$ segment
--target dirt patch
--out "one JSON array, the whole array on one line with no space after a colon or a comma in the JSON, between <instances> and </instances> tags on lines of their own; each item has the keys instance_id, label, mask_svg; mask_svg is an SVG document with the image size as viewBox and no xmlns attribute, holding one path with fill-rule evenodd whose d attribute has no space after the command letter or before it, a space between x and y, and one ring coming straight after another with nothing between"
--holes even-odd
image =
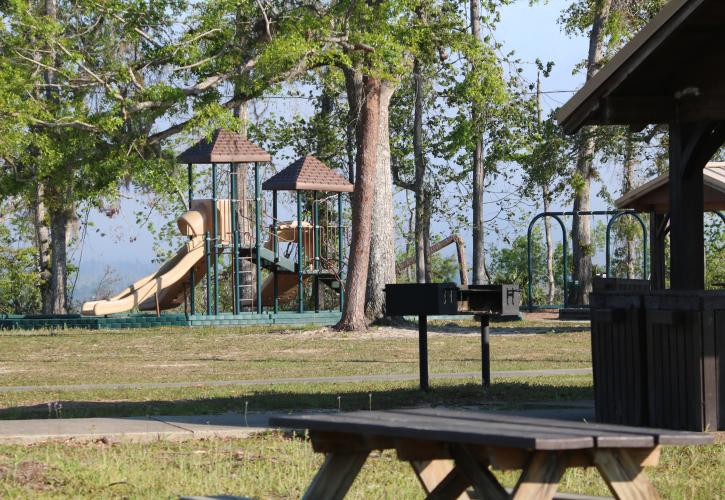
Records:
<instances>
[{"instance_id":1,"label":"dirt patch","mask_svg":"<svg viewBox=\"0 0 725 500\"><path fill-rule=\"evenodd\" d=\"M20 485L39 490L45 490L51 488L51 483L48 479L47 475L50 469L48 465L41 462L31 461L25 461L15 465L0 464L0 481L12 481Z\"/></svg>"}]
</instances>

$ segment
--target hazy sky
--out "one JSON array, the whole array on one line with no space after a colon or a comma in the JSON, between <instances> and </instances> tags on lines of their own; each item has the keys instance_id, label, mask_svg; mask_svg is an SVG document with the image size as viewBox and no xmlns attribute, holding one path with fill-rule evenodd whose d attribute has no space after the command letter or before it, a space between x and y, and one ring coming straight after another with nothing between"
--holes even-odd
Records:
<instances>
[{"instance_id":1,"label":"hazy sky","mask_svg":"<svg viewBox=\"0 0 725 500\"><path fill-rule=\"evenodd\" d=\"M514 50L520 59L532 63L538 58L545 62L551 60L556 62L550 78L543 79L544 107L548 110L564 103L583 82L582 74L573 75L572 70L586 55L587 39L579 38L572 39L563 34L557 21L562 9L571 1L553 0L530 7L527 0L521 0L503 10L502 20L494 36L500 42L504 44L506 51ZM154 256L150 234L142 227L136 227L134 212L145 207L145 200L128 200L123 203L119 214L111 220L100 214L91 214L94 226L88 230L83 251L83 260L96 266L106 262L115 266L123 282L132 281L137 273L148 271L142 263L149 262ZM536 70L534 64L524 64L524 74L531 82L536 80ZM604 208L604 204L599 200L593 200L593 208ZM591 192L596 193L599 188L595 186ZM81 271L80 282L85 279ZM292 106L303 106L294 102ZM567 207L556 207L562 209L571 209ZM470 240L470 235L466 235L466 239ZM76 251L76 260L80 253ZM285 166L279 163L277 167Z\"/></svg>"}]
</instances>

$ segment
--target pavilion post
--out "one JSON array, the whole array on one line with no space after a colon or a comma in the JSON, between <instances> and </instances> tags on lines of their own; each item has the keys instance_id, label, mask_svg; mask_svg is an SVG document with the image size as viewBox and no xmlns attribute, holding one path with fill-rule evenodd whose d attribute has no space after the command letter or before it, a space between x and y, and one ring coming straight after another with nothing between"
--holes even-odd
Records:
<instances>
[{"instance_id":1,"label":"pavilion post","mask_svg":"<svg viewBox=\"0 0 725 500\"><path fill-rule=\"evenodd\" d=\"M314 306L315 312L319 312L320 308L320 299L319 295L320 291L319 282L319 274L320 268L319 264L320 256L320 250L319 246L320 242L319 231L318 192L314 190L313 195L313 230L314 260L314 268L315 272L314 281Z\"/></svg>"},{"instance_id":2,"label":"pavilion post","mask_svg":"<svg viewBox=\"0 0 725 500\"><path fill-rule=\"evenodd\" d=\"M277 314L279 306L279 293L278 272L277 268L279 260L278 222L278 194L277 190L272 191L273 199L273 211L272 232L274 256L273 279L273 305L274 313Z\"/></svg>"},{"instance_id":3,"label":"pavilion post","mask_svg":"<svg viewBox=\"0 0 725 500\"><path fill-rule=\"evenodd\" d=\"M670 138L669 153L670 168L669 173L670 208L670 260L671 288L677 290L704 290L704 220L703 169L708 159L703 160L701 165L697 164L702 158L695 149L697 140L696 136L695 125L675 122L670 124L669 134Z\"/></svg>"},{"instance_id":4,"label":"pavilion post","mask_svg":"<svg viewBox=\"0 0 725 500\"><path fill-rule=\"evenodd\" d=\"M195 285L196 281L195 276L195 267L192 267L190 274L190 281L189 304L189 311L190 315L195 315ZM190 211L193 200L194 193L193 190L193 164L188 162L188 207Z\"/></svg>"},{"instance_id":5,"label":"pavilion post","mask_svg":"<svg viewBox=\"0 0 725 500\"><path fill-rule=\"evenodd\" d=\"M260 226L262 222L261 219L260 186L259 163L255 162L254 166L255 184L255 244L256 266L256 294L257 314L262 314L262 294L261 271L261 228Z\"/></svg>"},{"instance_id":6,"label":"pavilion post","mask_svg":"<svg viewBox=\"0 0 725 500\"><path fill-rule=\"evenodd\" d=\"M213 279L213 310L215 315L219 314L218 305L218 259L219 235L217 205L217 168L216 163L212 163L212 229L213 235L212 239Z\"/></svg>"},{"instance_id":7,"label":"pavilion post","mask_svg":"<svg viewBox=\"0 0 725 500\"><path fill-rule=\"evenodd\" d=\"M339 283L339 308L342 312L344 304L344 291L342 275L342 264L344 253L343 226L342 228L343 217L342 213L343 205L342 193L338 193L338 260L338 267L337 272Z\"/></svg>"},{"instance_id":8,"label":"pavilion post","mask_svg":"<svg viewBox=\"0 0 725 500\"><path fill-rule=\"evenodd\" d=\"M665 289L665 275L666 271L665 258L665 240L666 234L665 229L666 215L657 213L655 210L650 213L650 250L651 254L650 263L650 281L652 290L660 290Z\"/></svg>"},{"instance_id":9,"label":"pavilion post","mask_svg":"<svg viewBox=\"0 0 725 500\"><path fill-rule=\"evenodd\" d=\"M297 203L297 232L298 248L297 257L298 285L298 312L300 313L304 312L303 295L304 291L303 282L303 264L304 250L302 224L302 200L300 191L296 191Z\"/></svg>"},{"instance_id":10,"label":"pavilion post","mask_svg":"<svg viewBox=\"0 0 725 500\"><path fill-rule=\"evenodd\" d=\"M233 313L238 315L240 311L239 277L240 265L239 259L238 236L238 226L236 217L238 200L236 198L237 194L238 172L238 164L232 163L230 166L230 216L232 232L232 259Z\"/></svg>"}]
</instances>

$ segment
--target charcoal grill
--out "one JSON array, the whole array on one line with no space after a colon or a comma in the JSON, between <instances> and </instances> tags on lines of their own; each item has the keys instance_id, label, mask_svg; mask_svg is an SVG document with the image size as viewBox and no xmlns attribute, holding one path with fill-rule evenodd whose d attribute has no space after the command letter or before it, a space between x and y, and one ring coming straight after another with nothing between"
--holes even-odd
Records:
<instances>
[{"instance_id":1,"label":"charcoal grill","mask_svg":"<svg viewBox=\"0 0 725 500\"><path fill-rule=\"evenodd\" d=\"M459 286L454 283L409 283L405 284L389 284L385 286L386 302L386 315L393 316L417 315L419 328L419 356L420 386L424 391L429 389L427 335L427 316L444 315L473 314L481 322L482 372L482 382L485 388L490 385L490 362L489 325L491 316L506 316L519 314L521 294L517 286L510 284L484 285L471 285Z\"/></svg>"}]
</instances>

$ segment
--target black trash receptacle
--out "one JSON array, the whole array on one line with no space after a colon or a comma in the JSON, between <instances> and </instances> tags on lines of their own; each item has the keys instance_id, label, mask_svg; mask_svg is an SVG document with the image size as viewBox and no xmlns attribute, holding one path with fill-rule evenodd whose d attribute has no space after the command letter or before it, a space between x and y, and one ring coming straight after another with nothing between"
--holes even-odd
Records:
<instances>
[{"instance_id":1,"label":"black trash receptacle","mask_svg":"<svg viewBox=\"0 0 725 500\"><path fill-rule=\"evenodd\" d=\"M648 386L648 404L651 426L698 431L724 429L725 425L725 366L721 366L725 357L725 293L701 291L663 291L650 294L645 297Z\"/></svg>"},{"instance_id":2,"label":"black trash receptacle","mask_svg":"<svg viewBox=\"0 0 725 500\"><path fill-rule=\"evenodd\" d=\"M591 318L591 339L596 421L601 422L635 426L648 425L647 371L645 339L645 317L643 307L643 291L630 290L610 290L597 292L590 294Z\"/></svg>"}]
</instances>

